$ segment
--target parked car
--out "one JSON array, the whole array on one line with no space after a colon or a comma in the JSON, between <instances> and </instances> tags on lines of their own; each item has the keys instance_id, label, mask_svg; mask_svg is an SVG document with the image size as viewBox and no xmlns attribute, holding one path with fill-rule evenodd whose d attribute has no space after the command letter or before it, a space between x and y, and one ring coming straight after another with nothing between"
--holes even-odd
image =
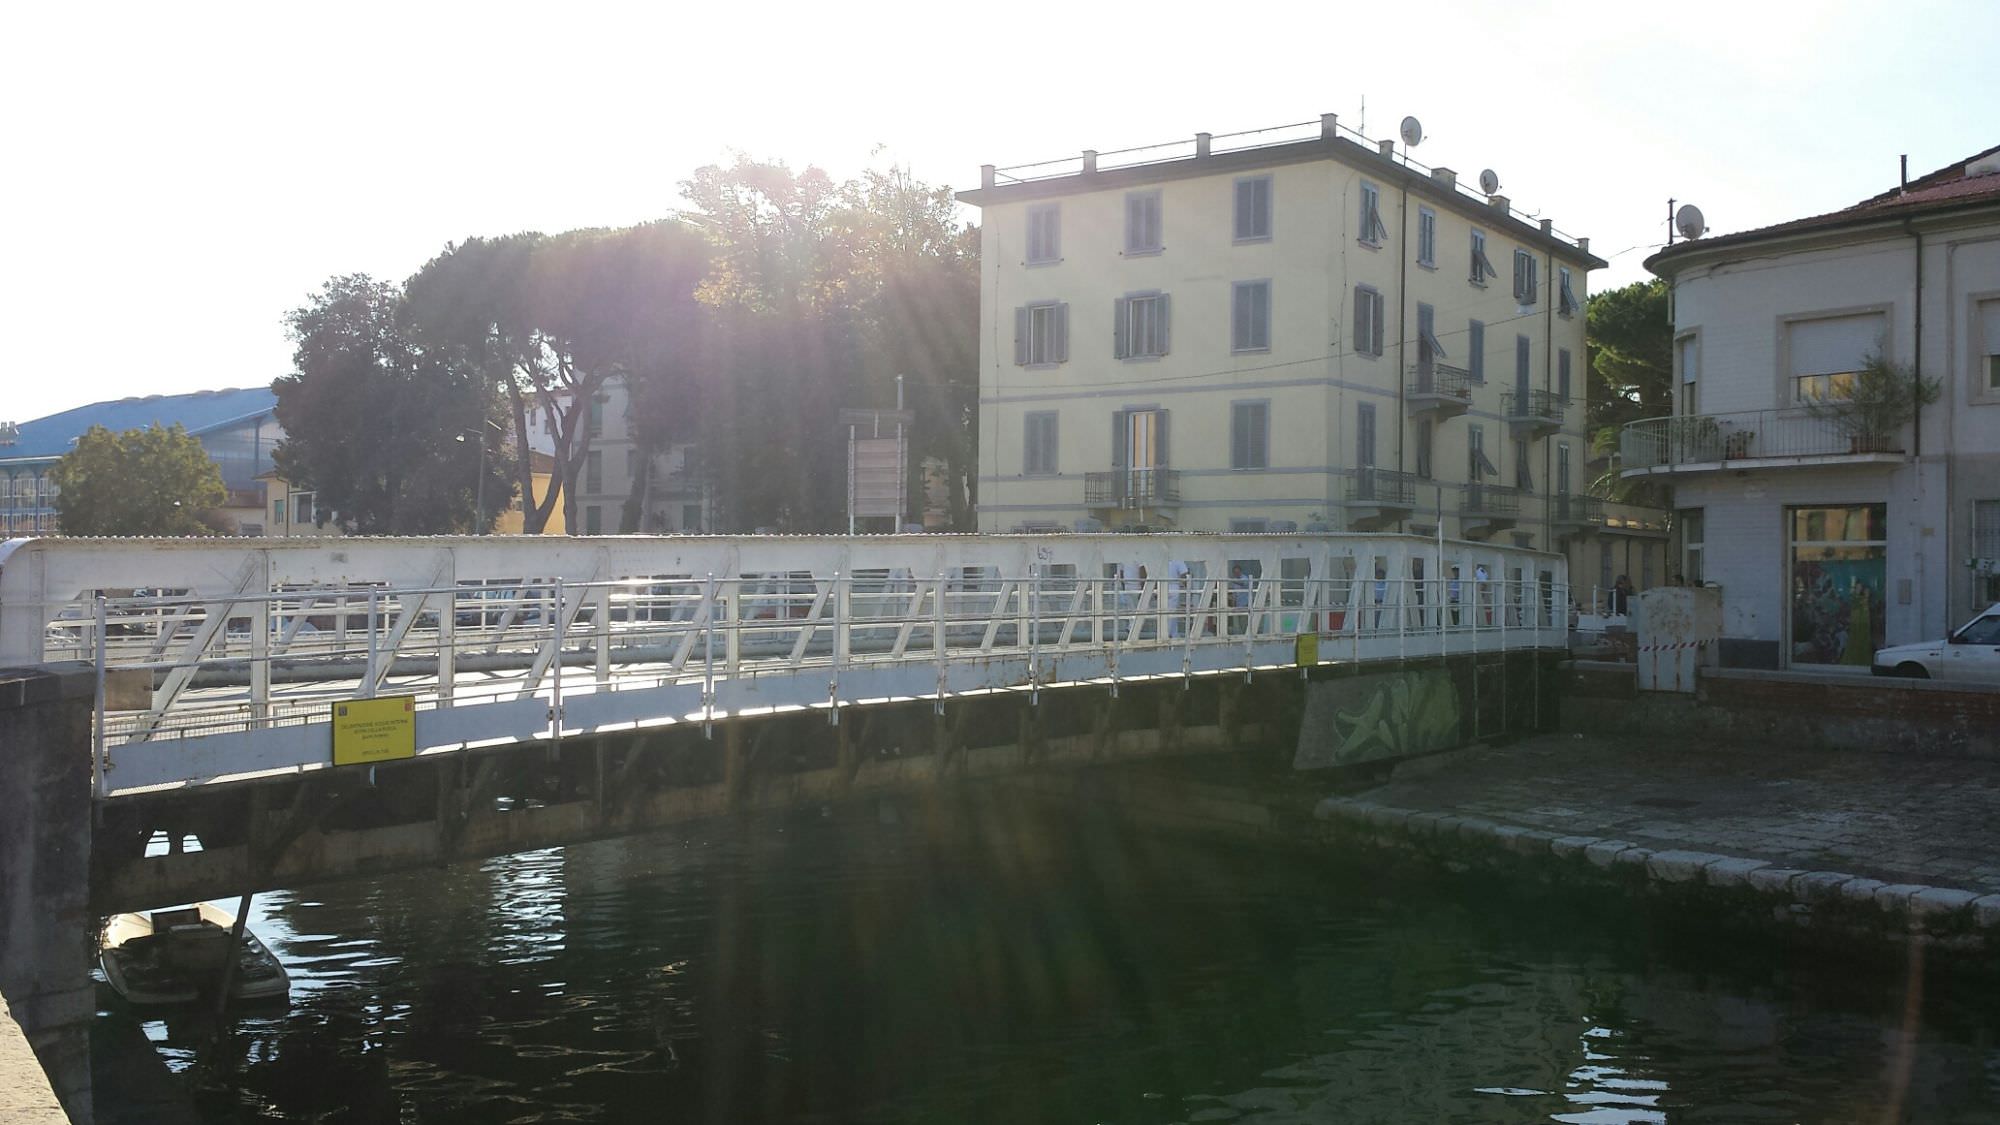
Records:
<instances>
[{"instance_id":1,"label":"parked car","mask_svg":"<svg viewBox=\"0 0 2000 1125\"><path fill-rule=\"evenodd\" d=\"M1871 670L1877 675L1989 684L2000 686L2000 603L1995 603L1944 640L1891 647L1876 651Z\"/></svg>"}]
</instances>

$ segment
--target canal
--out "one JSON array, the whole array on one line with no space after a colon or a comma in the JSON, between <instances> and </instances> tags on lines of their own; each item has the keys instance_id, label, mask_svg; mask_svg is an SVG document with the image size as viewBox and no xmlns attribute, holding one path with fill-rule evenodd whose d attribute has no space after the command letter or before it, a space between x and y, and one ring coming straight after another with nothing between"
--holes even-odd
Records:
<instances>
[{"instance_id":1,"label":"canal","mask_svg":"<svg viewBox=\"0 0 2000 1125\"><path fill-rule=\"evenodd\" d=\"M422 1122L1589 1122L1989 1121L2000 1117L2000 1021L1991 984L1786 951L1784 945L1662 923L1623 901L1570 899L1165 832L1103 815L991 795L979 798L873 800L781 817L739 821L262 896L252 923L294 974L292 1004L217 1025L201 1013L136 1014L105 995L96 1031L100 1122L163 1120L131 1074L191 1093L199 1121Z\"/></svg>"}]
</instances>

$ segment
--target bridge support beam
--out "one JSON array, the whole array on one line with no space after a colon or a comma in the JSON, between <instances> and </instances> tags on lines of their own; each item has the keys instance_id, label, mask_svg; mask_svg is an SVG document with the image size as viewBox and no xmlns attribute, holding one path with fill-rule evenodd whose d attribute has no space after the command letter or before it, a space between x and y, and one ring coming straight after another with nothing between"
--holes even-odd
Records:
<instances>
[{"instance_id":1,"label":"bridge support beam","mask_svg":"<svg viewBox=\"0 0 2000 1125\"><path fill-rule=\"evenodd\" d=\"M75 1123L93 1119L88 1029L95 1011L94 987L89 976L97 924L89 903L92 830L92 712L96 678L87 665L61 665L0 673L0 812L0 990L36 1052L53 1090Z\"/></svg>"}]
</instances>

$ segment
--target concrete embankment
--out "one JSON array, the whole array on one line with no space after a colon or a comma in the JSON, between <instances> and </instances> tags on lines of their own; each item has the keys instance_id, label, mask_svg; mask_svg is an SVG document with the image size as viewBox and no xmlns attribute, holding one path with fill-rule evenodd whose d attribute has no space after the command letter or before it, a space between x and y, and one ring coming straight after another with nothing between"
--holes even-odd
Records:
<instances>
[{"instance_id":1,"label":"concrete embankment","mask_svg":"<svg viewBox=\"0 0 2000 1125\"><path fill-rule=\"evenodd\" d=\"M0 998L0 1123L7 1125L67 1125L70 1119L50 1086L37 1056L4 1000Z\"/></svg>"}]
</instances>

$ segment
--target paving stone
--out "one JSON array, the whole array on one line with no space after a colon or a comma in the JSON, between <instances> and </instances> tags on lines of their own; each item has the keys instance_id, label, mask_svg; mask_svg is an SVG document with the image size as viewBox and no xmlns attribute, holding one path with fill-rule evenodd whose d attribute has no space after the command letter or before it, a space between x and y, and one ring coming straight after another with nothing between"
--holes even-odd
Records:
<instances>
[{"instance_id":1,"label":"paving stone","mask_svg":"<svg viewBox=\"0 0 2000 1125\"><path fill-rule=\"evenodd\" d=\"M1747 882L1751 888L1767 894L1789 896L1793 893L1792 881L1806 872L1793 868L1766 866L1749 871L1747 875Z\"/></svg>"},{"instance_id":2,"label":"paving stone","mask_svg":"<svg viewBox=\"0 0 2000 1125\"><path fill-rule=\"evenodd\" d=\"M1821 871L1807 871L1792 882L1793 893L1799 898L1813 901L1833 899L1839 897L1839 887L1857 878L1849 873Z\"/></svg>"},{"instance_id":3,"label":"paving stone","mask_svg":"<svg viewBox=\"0 0 2000 1125\"><path fill-rule=\"evenodd\" d=\"M1971 905L1975 924L1983 928L2000 928L2000 893L1978 897Z\"/></svg>"},{"instance_id":4,"label":"paving stone","mask_svg":"<svg viewBox=\"0 0 2000 1125\"><path fill-rule=\"evenodd\" d=\"M1599 840L1584 847L1584 854L1587 861L1596 867L1609 869L1613 864L1616 856L1636 846L1625 840Z\"/></svg>"},{"instance_id":5,"label":"paving stone","mask_svg":"<svg viewBox=\"0 0 2000 1125\"><path fill-rule=\"evenodd\" d=\"M1612 862L1614 869L1635 868L1643 872L1651 858L1655 853L1654 849L1635 846L1615 855Z\"/></svg>"},{"instance_id":6,"label":"paving stone","mask_svg":"<svg viewBox=\"0 0 2000 1125\"><path fill-rule=\"evenodd\" d=\"M1848 901L1868 905L1875 905L1875 893L1887 885L1885 881L1857 876L1840 885L1836 892L1837 896Z\"/></svg>"},{"instance_id":7,"label":"paving stone","mask_svg":"<svg viewBox=\"0 0 2000 1125\"><path fill-rule=\"evenodd\" d=\"M1646 862L1647 873L1654 879L1669 883L1685 883L1694 881L1705 866L1724 857L1709 853L1681 850L1656 851Z\"/></svg>"},{"instance_id":8,"label":"paving stone","mask_svg":"<svg viewBox=\"0 0 2000 1125\"><path fill-rule=\"evenodd\" d=\"M1913 916L1926 919L1935 918L1962 910L1971 905L1981 897L1978 892L1952 888L1930 887L1913 894L1909 900L1909 909Z\"/></svg>"},{"instance_id":9,"label":"paving stone","mask_svg":"<svg viewBox=\"0 0 2000 1125\"><path fill-rule=\"evenodd\" d=\"M1748 886L1748 877L1752 872L1769 866L1768 861L1738 857L1723 857L1703 868L1703 879L1709 886L1730 888Z\"/></svg>"},{"instance_id":10,"label":"paving stone","mask_svg":"<svg viewBox=\"0 0 2000 1125\"><path fill-rule=\"evenodd\" d=\"M1552 854L1558 858L1571 859L1581 856L1587 847L1600 842L1599 838L1591 836L1560 836L1552 839L1550 849Z\"/></svg>"},{"instance_id":11,"label":"paving stone","mask_svg":"<svg viewBox=\"0 0 2000 1125\"><path fill-rule=\"evenodd\" d=\"M1908 910L1911 896L1921 891L1932 889L1925 884L1899 884L1879 886L1874 893L1874 900L1877 906L1884 910L1903 911Z\"/></svg>"}]
</instances>

